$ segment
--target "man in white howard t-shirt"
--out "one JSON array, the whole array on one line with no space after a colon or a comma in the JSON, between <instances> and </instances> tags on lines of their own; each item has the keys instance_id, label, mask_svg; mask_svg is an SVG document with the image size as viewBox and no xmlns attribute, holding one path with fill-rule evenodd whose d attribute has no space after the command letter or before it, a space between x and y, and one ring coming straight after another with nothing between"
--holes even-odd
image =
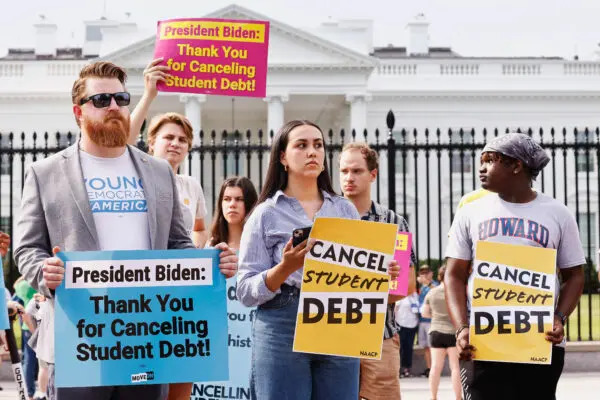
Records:
<instances>
[{"instance_id":1,"label":"man in white howard t-shirt","mask_svg":"<svg viewBox=\"0 0 600 400\"><path fill-rule=\"evenodd\" d=\"M78 143L53 156L32 164L26 172L17 231L15 258L20 271L33 287L52 301L55 290L64 279L64 266L61 260L53 255L60 251L178 249L195 248L184 225L173 172L167 162L153 158L126 144L129 134L129 94L125 90L126 73L123 69L109 62L96 62L83 68L72 89L73 113L82 133ZM166 385L140 385L85 388L59 388L56 394L60 400L81 399L91 400L128 399L164 399ZM237 256L224 244L219 244L221 272L228 277L233 275L237 268ZM49 388L53 386L53 371L50 372Z\"/></svg>"},{"instance_id":2,"label":"man in white howard t-shirt","mask_svg":"<svg viewBox=\"0 0 600 400\"><path fill-rule=\"evenodd\" d=\"M449 311L456 327L457 345L461 358L461 373L465 398L474 400L515 399L554 399L556 388L564 362L564 323L577 304L582 292L584 283L583 266L585 259L575 219L566 207L558 201L532 189L532 182L549 160L544 150L527 135L511 133L496 138L486 145L481 156L480 179L482 187L491 193L484 193L458 210L450 230L447 248L446 297ZM471 361L473 354L477 352L469 343L467 284L471 285L473 275L469 273L477 241L488 241L557 249L557 264L563 284L556 284L558 301L555 306L553 330L546 333L546 340L554 344L551 365L542 365L480 361Z\"/></svg>"}]
</instances>

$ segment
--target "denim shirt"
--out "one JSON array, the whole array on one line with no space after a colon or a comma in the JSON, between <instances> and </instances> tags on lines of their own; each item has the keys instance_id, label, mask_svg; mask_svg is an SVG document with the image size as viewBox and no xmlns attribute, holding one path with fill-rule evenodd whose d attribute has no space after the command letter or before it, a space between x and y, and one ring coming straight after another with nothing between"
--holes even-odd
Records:
<instances>
[{"instance_id":1,"label":"denim shirt","mask_svg":"<svg viewBox=\"0 0 600 400\"><path fill-rule=\"evenodd\" d=\"M284 247L291 237L293 229L311 226L314 220L309 219L301 205L297 199L286 195L279 189L275 195L256 207L245 224L241 238L237 279L237 299L246 306L258 306L270 300L280 293L280 288L275 293L268 289L265 282L267 271L281 262ZM333 217L353 219L360 219L360 215L353 204L345 198L322 191L324 202L314 217ZM285 281L285 284L301 288L303 268L292 273Z\"/></svg>"}]
</instances>

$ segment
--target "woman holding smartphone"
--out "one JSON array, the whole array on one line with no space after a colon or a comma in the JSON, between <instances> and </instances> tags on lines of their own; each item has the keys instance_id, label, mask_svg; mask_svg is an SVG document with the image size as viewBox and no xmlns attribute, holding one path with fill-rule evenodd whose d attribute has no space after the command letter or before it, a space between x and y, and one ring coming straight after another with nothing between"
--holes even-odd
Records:
<instances>
[{"instance_id":1,"label":"woman holding smartphone","mask_svg":"<svg viewBox=\"0 0 600 400\"><path fill-rule=\"evenodd\" d=\"M266 179L256 207L249 217L243 231L240 246L237 297L245 306L258 306L252 333L253 348L251 382L251 399L270 400L288 399L307 400L358 399L359 359L293 352L292 347L301 286L304 257L311 247L307 239L292 247L292 230L312 225L315 217L334 217L360 219L359 213L351 202L335 194L327 169L325 157L325 142L321 129L314 123L302 119L286 123L279 131L273 142ZM391 274L397 276L398 268L394 260L390 265Z\"/></svg>"}]
</instances>

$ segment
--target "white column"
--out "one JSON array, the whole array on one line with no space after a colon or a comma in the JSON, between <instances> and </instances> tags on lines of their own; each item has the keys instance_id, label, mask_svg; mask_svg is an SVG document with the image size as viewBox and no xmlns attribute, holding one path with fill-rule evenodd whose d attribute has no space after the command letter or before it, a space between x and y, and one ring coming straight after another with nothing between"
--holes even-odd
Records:
<instances>
[{"instance_id":1,"label":"white column","mask_svg":"<svg viewBox=\"0 0 600 400\"><path fill-rule=\"evenodd\" d=\"M267 129L266 135L270 140L270 131L272 130L275 135L277 132L285 122L284 113L284 103L288 101L289 97L286 95L273 95L265 97L264 101L268 102Z\"/></svg>"},{"instance_id":2,"label":"white column","mask_svg":"<svg viewBox=\"0 0 600 400\"><path fill-rule=\"evenodd\" d=\"M202 103L206 102L206 95L180 95L180 102L184 103L185 111L185 115L187 119L191 122L193 129L194 134L193 145L198 145L200 140L199 133L202 128L201 118L202 114Z\"/></svg>"},{"instance_id":3,"label":"white column","mask_svg":"<svg viewBox=\"0 0 600 400\"><path fill-rule=\"evenodd\" d=\"M195 95L180 95L180 101L184 104L185 116L191 123L193 131L193 135L192 146L198 146L200 143L200 137L199 133L202 128L201 120L202 112L202 103L206 102L206 95ZM180 172L186 176L189 168L188 164L189 162L187 157L180 166Z\"/></svg>"},{"instance_id":4,"label":"white column","mask_svg":"<svg viewBox=\"0 0 600 400\"><path fill-rule=\"evenodd\" d=\"M364 94L346 94L346 100L350 105L350 124L348 134L348 138L354 128L357 139L362 141L364 137L363 134L364 129L367 128L367 102L371 100L371 96ZM374 132L369 132L368 138L374 137Z\"/></svg>"}]
</instances>

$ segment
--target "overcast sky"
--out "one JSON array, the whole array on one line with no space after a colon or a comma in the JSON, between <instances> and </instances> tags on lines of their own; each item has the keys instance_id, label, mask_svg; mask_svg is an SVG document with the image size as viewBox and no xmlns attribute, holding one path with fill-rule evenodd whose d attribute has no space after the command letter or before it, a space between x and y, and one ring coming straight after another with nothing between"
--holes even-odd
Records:
<instances>
[{"instance_id":1,"label":"overcast sky","mask_svg":"<svg viewBox=\"0 0 600 400\"><path fill-rule=\"evenodd\" d=\"M0 16L0 56L5 55L8 47L34 47L33 25L41 14L58 25L59 46L81 46L83 37L83 21L104 16L110 19L124 20L126 11L131 13L131 18L143 29L152 32L157 20L178 17L200 17L233 3L246 7L274 19L302 28L313 27L329 19L367 18L374 20L374 45L383 47L389 43L400 46L406 46L405 24L417 13L423 12L430 23L430 45L435 46L450 46L463 56L558 56L571 59L577 53L581 59L599 59L597 52L600 39L600 0L238 0L234 1L216 0L89 0L19 0L4 6Z\"/></svg>"}]
</instances>

